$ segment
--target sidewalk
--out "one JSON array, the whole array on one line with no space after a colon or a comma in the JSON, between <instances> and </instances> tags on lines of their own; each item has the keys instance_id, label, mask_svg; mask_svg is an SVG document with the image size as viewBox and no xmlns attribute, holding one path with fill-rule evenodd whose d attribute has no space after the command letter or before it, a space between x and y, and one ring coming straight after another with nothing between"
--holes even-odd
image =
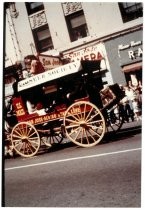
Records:
<instances>
[{"instance_id":1,"label":"sidewalk","mask_svg":"<svg viewBox=\"0 0 145 210\"><path fill-rule=\"evenodd\" d=\"M140 119L139 121L135 120L132 122L132 121L124 123L123 124L121 128L122 129L134 127L142 127L142 122Z\"/></svg>"}]
</instances>

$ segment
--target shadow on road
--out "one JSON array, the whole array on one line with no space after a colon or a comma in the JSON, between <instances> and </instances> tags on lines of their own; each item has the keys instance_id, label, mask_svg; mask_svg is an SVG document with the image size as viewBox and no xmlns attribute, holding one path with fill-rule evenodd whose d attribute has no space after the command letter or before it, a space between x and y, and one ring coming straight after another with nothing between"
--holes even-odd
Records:
<instances>
[{"instance_id":1,"label":"shadow on road","mask_svg":"<svg viewBox=\"0 0 145 210\"><path fill-rule=\"evenodd\" d=\"M108 143L113 141L124 140L129 137L131 137L139 133L141 133L142 129L141 126L138 126L134 127L126 128L122 129L116 133L112 132L114 131L110 132L106 133L106 134L102 141L100 142L103 143Z\"/></svg>"}]
</instances>

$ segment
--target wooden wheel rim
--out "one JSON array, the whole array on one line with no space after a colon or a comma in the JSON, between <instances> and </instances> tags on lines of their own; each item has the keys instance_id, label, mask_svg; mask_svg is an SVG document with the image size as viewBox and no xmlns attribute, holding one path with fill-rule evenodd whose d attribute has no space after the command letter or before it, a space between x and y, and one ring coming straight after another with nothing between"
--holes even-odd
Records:
<instances>
[{"instance_id":1,"label":"wooden wheel rim","mask_svg":"<svg viewBox=\"0 0 145 210\"><path fill-rule=\"evenodd\" d=\"M119 131L123 124L123 119L121 115L119 114L119 110L118 113L114 113L115 119L115 120L111 122L109 119L109 122L107 124L107 132L110 131L112 131L116 133L118 131ZM112 112L113 111L116 109L118 109L118 106L114 106L116 107L112 108ZM108 112L110 111L109 109Z\"/></svg>"},{"instance_id":2,"label":"wooden wheel rim","mask_svg":"<svg viewBox=\"0 0 145 210\"><path fill-rule=\"evenodd\" d=\"M27 122L21 122L17 124L16 124L12 130L11 136L11 140L13 147L18 154L24 157L30 157L35 155L38 151L40 147L40 138L38 133L35 127L31 124Z\"/></svg>"},{"instance_id":3,"label":"wooden wheel rim","mask_svg":"<svg viewBox=\"0 0 145 210\"><path fill-rule=\"evenodd\" d=\"M105 133L106 128L105 123L104 117L100 111L96 106L89 102L84 101L80 101L71 105L66 111L64 117L64 124L66 136L73 142L78 145L84 147L90 147L95 145L99 143L102 139ZM75 112L76 111L75 115L73 112Z\"/></svg>"}]
</instances>

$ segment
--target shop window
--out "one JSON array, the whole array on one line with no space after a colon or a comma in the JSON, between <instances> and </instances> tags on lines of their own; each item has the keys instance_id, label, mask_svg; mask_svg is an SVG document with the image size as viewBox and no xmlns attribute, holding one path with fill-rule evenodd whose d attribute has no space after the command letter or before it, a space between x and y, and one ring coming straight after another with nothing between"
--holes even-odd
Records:
<instances>
[{"instance_id":1,"label":"shop window","mask_svg":"<svg viewBox=\"0 0 145 210\"><path fill-rule=\"evenodd\" d=\"M123 3L119 3L120 12L121 12L122 19L124 23L138 18L141 17L143 17L143 7L142 3L136 2L138 3L131 2L133 3L129 2L121 2Z\"/></svg>"},{"instance_id":2,"label":"shop window","mask_svg":"<svg viewBox=\"0 0 145 210\"><path fill-rule=\"evenodd\" d=\"M27 10L29 16L30 15L39 11L44 10L44 6L42 2L27 2L25 3L26 5Z\"/></svg>"},{"instance_id":3,"label":"shop window","mask_svg":"<svg viewBox=\"0 0 145 210\"><path fill-rule=\"evenodd\" d=\"M53 45L49 29L48 24L45 25L40 27L33 30L33 34L36 46L37 52L41 53L54 48Z\"/></svg>"},{"instance_id":4,"label":"shop window","mask_svg":"<svg viewBox=\"0 0 145 210\"><path fill-rule=\"evenodd\" d=\"M71 41L75 41L84 37L88 36L88 30L84 14L83 15L83 11L79 11L79 12L74 13L65 17L66 19L66 21L70 37Z\"/></svg>"}]
</instances>

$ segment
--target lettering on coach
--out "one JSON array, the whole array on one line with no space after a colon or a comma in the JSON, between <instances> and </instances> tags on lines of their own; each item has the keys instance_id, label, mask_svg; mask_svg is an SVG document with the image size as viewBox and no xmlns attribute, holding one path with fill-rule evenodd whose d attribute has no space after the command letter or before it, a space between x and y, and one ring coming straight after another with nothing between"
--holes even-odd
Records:
<instances>
[{"instance_id":1,"label":"lettering on coach","mask_svg":"<svg viewBox=\"0 0 145 210\"><path fill-rule=\"evenodd\" d=\"M18 83L18 91L21 91L28 88L33 87L37 85L39 85L52 80L65 76L71 74L75 73L81 70L81 63L80 61L76 61L56 68L39 74L26 79L22 80Z\"/></svg>"}]
</instances>

